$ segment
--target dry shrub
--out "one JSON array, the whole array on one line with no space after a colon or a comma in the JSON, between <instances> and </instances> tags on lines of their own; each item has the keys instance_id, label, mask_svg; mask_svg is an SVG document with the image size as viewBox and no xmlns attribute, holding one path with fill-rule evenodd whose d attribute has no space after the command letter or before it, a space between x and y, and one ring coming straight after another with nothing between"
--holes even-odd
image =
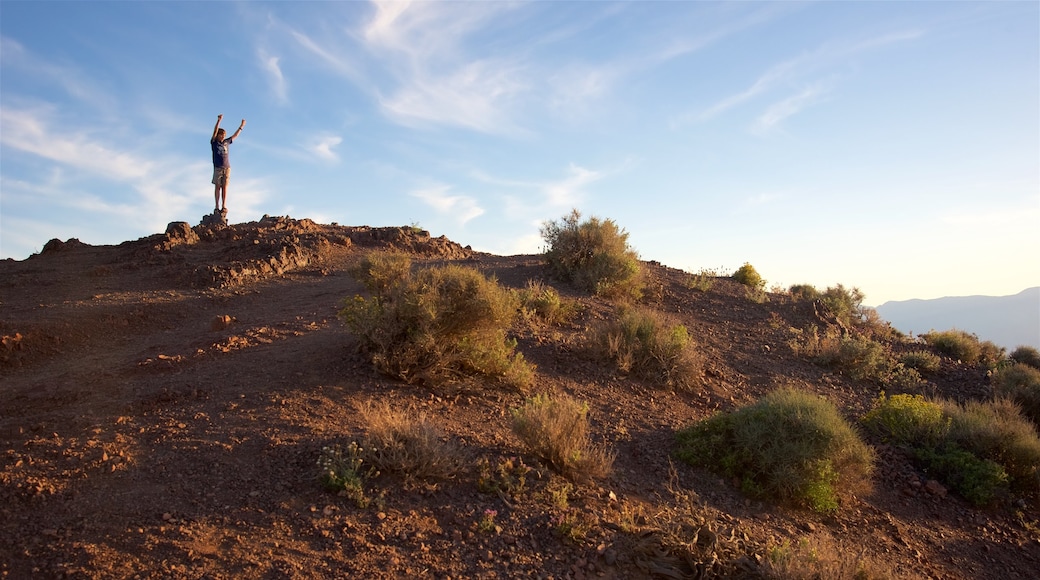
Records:
<instances>
[{"instance_id":1,"label":"dry shrub","mask_svg":"<svg viewBox=\"0 0 1040 580\"><path fill-rule=\"evenodd\" d=\"M834 327L829 327L822 336L816 326L812 326L806 331L800 331L798 337L789 343L793 351L797 354L809 357L817 364L836 368L854 380L866 380L881 385L889 385L903 389L911 389L918 386L922 379L918 371L895 359L889 348L882 343L865 336L852 333L842 334L840 330Z\"/></svg>"},{"instance_id":2,"label":"dry shrub","mask_svg":"<svg viewBox=\"0 0 1040 580\"><path fill-rule=\"evenodd\" d=\"M788 291L792 299L797 302L802 301L812 302L821 298L822 294L812 284L795 284L789 287Z\"/></svg>"},{"instance_id":3,"label":"dry shrub","mask_svg":"<svg viewBox=\"0 0 1040 580\"><path fill-rule=\"evenodd\" d=\"M426 268L404 274L371 298L356 296L345 304L339 316L360 340L362 349L369 354L375 367L382 372L407 382L436 386L461 382L475 376L494 379L502 384L523 390L533 379L533 369L515 349L516 341L508 338L506 333L517 313L517 302L514 294L472 268L450 265L439 268Z\"/></svg>"},{"instance_id":4,"label":"dry shrub","mask_svg":"<svg viewBox=\"0 0 1040 580\"><path fill-rule=\"evenodd\" d=\"M753 266L749 263L745 263L731 275L733 280L750 288L756 290L764 290L766 282Z\"/></svg>"},{"instance_id":5,"label":"dry shrub","mask_svg":"<svg viewBox=\"0 0 1040 580\"><path fill-rule=\"evenodd\" d=\"M594 351L601 356L614 362L621 371L659 382L669 387L685 390L699 386L703 362L701 356L692 343L686 327L680 324L670 324L663 314L656 310L645 308L624 308L618 316L605 322L594 330L590 342Z\"/></svg>"},{"instance_id":6,"label":"dry shrub","mask_svg":"<svg viewBox=\"0 0 1040 580\"><path fill-rule=\"evenodd\" d=\"M411 257L404 253L389 251L374 251L366 254L355 267L351 268L350 273L357 279L371 292L378 295L386 293L390 288L406 279L411 269L412 261Z\"/></svg>"},{"instance_id":7,"label":"dry shrub","mask_svg":"<svg viewBox=\"0 0 1040 580\"><path fill-rule=\"evenodd\" d=\"M382 472L398 474L407 481L448 479L454 476L465 462L465 456L461 448L447 439L439 428L429 421L425 413L409 409L394 409L387 402L371 403L362 406L360 416L367 429L367 434L361 443L362 455L367 463Z\"/></svg>"},{"instance_id":8,"label":"dry shrub","mask_svg":"<svg viewBox=\"0 0 1040 580\"><path fill-rule=\"evenodd\" d=\"M554 287L537 280L528 280L524 288L517 291L521 313L527 320L536 320L549 325L563 324L571 319L578 310L576 301L564 299Z\"/></svg>"},{"instance_id":9,"label":"dry shrub","mask_svg":"<svg viewBox=\"0 0 1040 580\"><path fill-rule=\"evenodd\" d=\"M532 453L560 474L574 481L585 481L606 476L611 470L615 455L604 447L592 444L588 432L588 406L564 395L551 398L542 394L528 399L522 407L513 410L513 431Z\"/></svg>"},{"instance_id":10,"label":"dry shrub","mask_svg":"<svg viewBox=\"0 0 1040 580\"><path fill-rule=\"evenodd\" d=\"M922 335L923 339L940 353L966 364L981 364L992 367L1004 358L1004 349L989 341L980 341L976 335L960 330L953 329L945 331L935 331Z\"/></svg>"},{"instance_id":11,"label":"dry shrub","mask_svg":"<svg viewBox=\"0 0 1040 580\"><path fill-rule=\"evenodd\" d=\"M844 545L836 540L829 534L820 533L800 540L795 545L788 541L769 546L762 564L762 570L766 578L778 580L870 580L891 578L892 574L870 558L866 557L865 548Z\"/></svg>"},{"instance_id":12,"label":"dry shrub","mask_svg":"<svg viewBox=\"0 0 1040 580\"><path fill-rule=\"evenodd\" d=\"M994 375L992 380L995 392L999 396L1009 398L1016 402L1021 408L1023 414L1031 420L1036 426L1040 426L1040 371L1036 368L1023 363L1017 363L998 370Z\"/></svg>"},{"instance_id":13,"label":"dry shrub","mask_svg":"<svg viewBox=\"0 0 1040 580\"><path fill-rule=\"evenodd\" d=\"M610 219L601 220L595 216L581 222L581 214L576 209L558 221L544 222L540 232L548 247L543 255L549 267L556 276L580 288L604 297L625 300L636 300L641 297L645 281L644 273L636 253L628 244L628 234Z\"/></svg>"},{"instance_id":14,"label":"dry shrub","mask_svg":"<svg viewBox=\"0 0 1040 580\"><path fill-rule=\"evenodd\" d=\"M1022 345L1015 348L1009 356L1011 360L1017 363L1027 365L1035 369L1040 370L1040 350L1034 347Z\"/></svg>"}]
</instances>

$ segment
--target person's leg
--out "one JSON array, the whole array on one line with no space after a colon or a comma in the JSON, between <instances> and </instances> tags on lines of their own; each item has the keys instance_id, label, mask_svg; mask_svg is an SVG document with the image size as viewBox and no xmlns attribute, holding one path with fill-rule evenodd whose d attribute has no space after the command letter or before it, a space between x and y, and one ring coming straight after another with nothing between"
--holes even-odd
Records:
<instances>
[{"instance_id":1,"label":"person's leg","mask_svg":"<svg viewBox=\"0 0 1040 580\"><path fill-rule=\"evenodd\" d=\"M225 179L223 186L221 188L221 207L222 211L226 209L226 199L227 195L228 179Z\"/></svg>"},{"instance_id":2,"label":"person's leg","mask_svg":"<svg viewBox=\"0 0 1040 580\"><path fill-rule=\"evenodd\" d=\"M220 204L221 191L222 187L218 184L217 184L214 191L215 201L215 211L219 210Z\"/></svg>"}]
</instances>

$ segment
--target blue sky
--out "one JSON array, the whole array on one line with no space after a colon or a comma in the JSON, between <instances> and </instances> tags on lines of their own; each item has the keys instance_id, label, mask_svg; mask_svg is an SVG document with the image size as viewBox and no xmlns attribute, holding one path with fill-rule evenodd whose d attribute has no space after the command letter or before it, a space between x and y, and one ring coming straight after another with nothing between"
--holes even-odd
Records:
<instances>
[{"instance_id":1,"label":"blue sky","mask_svg":"<svg viewBox=\"0 0 1040 580\"><path fill-rule=\"evenodd\" d=\"M209 137L218 112L230 133L244 117L248 124L231 149L229 220L242 223L269 214L347 225L417 225L476 249L504 255L541 251L540 224L577 210L619 223L642 258L695 272L705 268L731 271L748 261L773 285L858 286L869 303L957 295L1009 295L1040 284L1040 10L1038 2L629 2L4 2L0 10L0 257L24 259L54 237L108 245L164 231L168 221L198 222L213 207Z\"/></svg>"}]
</instances>

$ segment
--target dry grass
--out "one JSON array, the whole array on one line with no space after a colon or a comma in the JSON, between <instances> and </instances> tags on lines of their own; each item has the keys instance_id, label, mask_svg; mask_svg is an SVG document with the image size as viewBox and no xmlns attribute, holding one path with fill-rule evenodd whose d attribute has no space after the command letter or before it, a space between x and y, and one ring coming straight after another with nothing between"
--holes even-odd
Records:
<instances>
[{"instance_id":1,"label":"dry grass","mask_svg":"<svg viewBox=\"0 0 1040 580\"><path fill-rule=\"evenodd\" d=\"M589 437L588 406L565 395L550 397L546 395L538 395L528 399L522 407L513 410L513 431L529 450L557 472L571 480L581 482L604 477L610 473L615 457L606 447L593 444Z\"/></svg>"},{"instance_id":2,"label":"dry grass","mask_svg":"<svg viewBox=\"0 0 1040 580\"><path fill-rule=\"evenodd\" d=\"M766 578L778 580L871 580L892 578L891 574L875 561L867 557L864 549L858 546L843 545L828 534L822 533L804 538L793 544L788 541L771 545L768 549L762 565L763 571Z\"/></svg>"},{"instance_id":3,"label":"dry grass","mask_svg":"<svg viewBox=\"0 0 1040 580\"><path fill-rule=\"evenodd\" d=\"M459 472L466 459L464 451L445 437L441 430L428 420L426 414L412 409L395 409L385 402L369 402L361 407L360 416L367 429L367 433L362 442L362 455L368 464L383 472L398 474L407 481L420 480L439 480L451 478Z\"/></svg>"},{"instance_id":4,"label":"dry grass","mask_svg":"<svg viewBox=\"0 0 1040 580\"><path fill-rule=\"evenodd\" d=\"M703 358L694 346L685 326L671 323L660 311L644 308L626 308L616 317L610 319L594 329L589 343L595 354L615 363L619 370L656 382L664 386L681 390L690 390L700 385L703 363Z\"/></svg>"}]
</instances>

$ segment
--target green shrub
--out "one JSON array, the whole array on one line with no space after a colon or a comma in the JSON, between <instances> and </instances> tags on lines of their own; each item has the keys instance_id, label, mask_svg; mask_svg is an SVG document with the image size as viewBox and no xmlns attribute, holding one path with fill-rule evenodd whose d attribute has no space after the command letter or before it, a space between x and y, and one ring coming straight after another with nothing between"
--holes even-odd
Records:
<instances>
[{"instance_id":1,"label":"green shrub","mask_svg":"<svg viewBox=\"0 0 1040 580\"><path fill-rule=\"evenodd\" d=\"M614 362L621 371L662 383L669 387L680 389L691 389L699 384L702 360L691 341L686 327L680 324L669 324L659 311L642 308L625 308L618 316L607 321L593 331L592 347L602 356Z\"/></svg>"},{"instance_id":2,"label":"green shrub","mask_svg":"<svg viewBox=\"0 0 1040 580\"><path fill-rule=\"evenodd\" d=\"M371 292L375 294L384 294L393 286L400 283L408 277L412 263L411 257L404 253L389 251L374 251L366 254L355 267L351 268L350 273L357 279Z\"/></svg>"},{"instance_id":3,"label":"green shrub","mask_svg":"<svg viewBox=\"0 0 1040 580\"><path fill-rule=\"evenodd\" d=\"M564 323L572 317L577 310L576 302L562 298L556 289L539 281L529 280L523 289L517 291L521 313L528 319L536 319L547 324L557 324Z\"/></svg>"},{"instance_id":4,"label":"green shrub","mask_svg":"<svg viewBox=\"0 0 1040 580\"><path fill-rule=\"evenodd\" d=\"M823 296L813 285L807 284L797 284L790 286L788 291L794 301L814 301L819 299Z\"/></svg>"},{"instance_id":5,"label":"green shrub","mask_svg":"<svg viewBox=\"0 0 1040 580\"><path fill-rule=\"evenodd\" d=\"M737 282L756 290L764 289L766 282L750 263L745 263L732 274L732 279Z\"/></svg>"},{"instance_id":6,"label":"green shrub","mask_svg":"<svg viewBox=\"0 0 1040 580\"><path fill-rule=\"evenodd\" d=\"M513 294L472 268L451 265L440 268L425 268L409 273L372 298L356 296L340 310L340 317L360 340L362 349L369 354L375 367L382 372L410 383L422 383L434 386L458 382L474 376L491 378L511 387L523 389L533 380L533 369L515 349L516 341L507 339L506 332L516 315L518 306Z\"/></svg>"},{"instance_id":7,"label":"green shrub","mask_svg":"<svg viewBox=\"0 0 1040 580\"><path fill-rule=\"evenodd\" d=\"M913 454L925 467L931 475L944 482L972 504L979 506L989 505L997 499L1006 495L1008 490L1008 474L999 464L979 457L975 454L955 446L923 447L914 449Z\"/></svg>"},{"instance_id":8,"label":"green shrub","mask_svg":"<svg viewBox=\"0 0 1040 580\"><path fill-rule=\"evenodd\" d=\"M961 330L951 329L952 330L938 332L934 331L921 336L926 342L942 354L946 355L965 364L982 364L990 367L994 366L1004 358L1004 349L989 341L980 341L976 335Z\"/></svg>"},{"instance_id":9,"label":"green shrub","mask_svg":"<svg viewBox=\"0 0 1040 580\"><path fill-rule=\"evenodd\" d=\"M942 405L927 400L921 395L898 394L886 398L883 393L875 402L874 407L863 417L863 423L872 431L886 441L901 445L934 447L943 442L949 433L951 419L945 415Z\"/></svg>"},{"instance_id":10,"label":"green shrub","mask_svg":"<svg viewBox=\"0 0 1040 580\"><path fill-rule=\"evenodd\" d=\"M1024 363L1017 363L997 370L992 378L995 392L1000 397L1009 398L1019 405L1023 414L1031 420L1035 425L1040 426L1040 370Z\"/></svg>"},{"instance_id":11,"label":"green shrub","mask_svg":"<svg viewBox=\"0 0 1040 580\"><path fill-rule=\"evenodd\" d=\"M970 451L979 457L997 463L1007 471L1012 489L1024 493L1034 494L1040 490L1040 439L1033 424L1023 416L1015 403L1006 399L997 399L993 401L970 401L962 405L949 401L944 401L944 410L951 418L949 441L960 448Z\"/></svg>"},{"instance_id":12,"label":"green shrub","mask_svg":"<svg viewBox=\"0 0 1040 580\"><path fill-rule=\"evenodd\" d=\"M741 480L743 490L751 495L798 503L819 511L834 511L837 507L840 493L866 491L873 468L874 453L829 402L811 393L785 388L773 392L756 403L729 413L715 415L679 432L677 456L688 463L705 466Z\"/></svg>"},{"instance_id":13,"label":"green shrub","mask_svg":"<svg viewBox=\"0 0 1040 580\"><path fill-rule=\"evenodd\" d=\"M634 300L641 297L644 285L644 275L636 253L628 244L628 234L612 220L601 220L595 217L581 222L581 215L576 209L558 221L544 222L540 232L548 247L543 256L554 275L583 289L605 297Z\"/></svg>"},{"instance_id":14,"label":"green shrub","mask_svg":"<svg viewBox=\"0 0 1040 580\"><path fill-rule=\"evenodd\" d=\"M512 426L514 432L530 451L563 476L575 481L583 481L604 477L610 472L615 456L606 449L591 443L588 433L588 406L567 396L551 398L546 395L538 395L528 399L522 407L512 410L513 421Z\"/></svg>"},{"instance_id":15,"label":"green shrub","mask_svg":"<svg viewBox=\"0 0 1040 580\"><path fill-rule=\"evenodd\" d=\"M1008 356L1011 360L1017 363L1027 365L1035 369L1040 369L1040 351L1032 346L1019 346Z\"/></svg>"},{"instance_id":16,"label":"green shrub","mask_svg":"<svg viewBox=\"0 0 1040 580\"><path fill-rule=\"evenodd\" d=\"M850 328L860 325L863 319L862 302L864 295L858 288L847 289L843 285L839 284L833 287L828 287L823 293L820 299L826 310L844 325Z\"/></svg>"},{"instance_id":17,"label":"green shrub","mask_svg":"<svg viewBox=\"0 0 1040 580\"><path fill-rule=\"evenodd\" d=\"M908 368L914 369L923 373L934 373L938 371L940 367L940 357L930 352L923 350L915 350L901 355L899 361Z\"/></svg>"}]
</instances>

